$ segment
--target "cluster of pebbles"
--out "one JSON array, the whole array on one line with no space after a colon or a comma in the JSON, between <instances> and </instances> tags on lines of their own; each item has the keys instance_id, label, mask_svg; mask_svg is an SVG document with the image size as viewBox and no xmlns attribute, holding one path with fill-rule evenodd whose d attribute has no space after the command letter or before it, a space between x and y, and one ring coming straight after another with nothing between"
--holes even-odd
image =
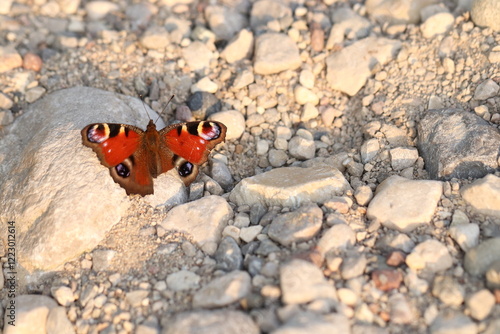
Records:
<instances>
[{"instance_id":1,"label":"cluster of pebbles","mask_svg":"<svg viewBox=\"0 0 500 334\"><path fill-rule=\"evenodd\" d=\"M392 0L341 1L331 0L234 0L206 2L187 0L112 1L48 0L1 0L0 11L0 136L28 105L61 88L88 86L132 96L140 96L166 120L214 119L229 127L225 145L215 154L206 175L190 187L190 201L167 212L134 199L135 214L123 218L96 249L64 265L64 269L50 279L24 288L17 300L17 327L8 326L8 312L0 308L5 333L313 333L500 333L500 19L500 6L498 0ZM163 110L172 95L175 108ZM6 289L1 292L3 308L7 305ZM213 241L200 244L210 232Z\"/></svg>"}]
</instances>

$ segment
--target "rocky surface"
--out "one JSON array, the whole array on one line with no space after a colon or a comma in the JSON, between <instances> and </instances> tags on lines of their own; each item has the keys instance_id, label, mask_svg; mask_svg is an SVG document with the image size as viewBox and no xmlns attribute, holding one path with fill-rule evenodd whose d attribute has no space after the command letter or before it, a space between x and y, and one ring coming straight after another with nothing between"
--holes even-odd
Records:
<instances>
[{"instance_id":1,"label":"rocky surface","mask_svg":"<svg viewBox=\"0 0 500 334\"><path fill-rule=\"evenodd\" d=\"M0 0L0 255L4 269L0 275L0 325L5 333L403 333L496 333L500 331L500 150L500 67L499 2L495 0L411 0L321 1L239 0L204 3L192 0L160 0L154 1ZM118 122L144 127L151 117L159 127L178 121L209 119L223 122L228 127L226 142L218 146L195 182L186 189L172 172L156 178L154 196L128 196L111 178L92 151L81 145L80 129L92 122ZM6 236L16 234L16 259L12 255L12 243Z\"/></svg>"}]
</instances>

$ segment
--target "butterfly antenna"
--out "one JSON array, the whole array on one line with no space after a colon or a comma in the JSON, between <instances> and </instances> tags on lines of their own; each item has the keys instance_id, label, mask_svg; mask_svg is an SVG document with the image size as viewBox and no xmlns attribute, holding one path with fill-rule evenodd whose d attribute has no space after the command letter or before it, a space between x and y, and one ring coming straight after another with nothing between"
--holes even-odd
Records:
<instances>
[{"instance_id":1,"label":"butterfly antenna","mask_svg":"<svg viewBox=\"0 0 500 334\"><path fill-rule=\"evenodd\" d=\"M167 103L163 109L155 122L156 124L156 121L160 118L162 113L164 113L169 104L173 99L175 96L176 95L172 95L170 99L167 102Z\"/></svg>"},{"instance_id":2,"label":"butterfly antenna","mask_svg":"<svg viewBox=\"0 0 500 334\"><path fill-rule=\"evenodd\" d=\"M144 97L142 94L140 95L139 96L142 102L144 110L145 110L146 114L147 114L149 119L151 119L151 118L148 111L147 110L146 105L144 101Z\"/></svg>"}]
</instances>

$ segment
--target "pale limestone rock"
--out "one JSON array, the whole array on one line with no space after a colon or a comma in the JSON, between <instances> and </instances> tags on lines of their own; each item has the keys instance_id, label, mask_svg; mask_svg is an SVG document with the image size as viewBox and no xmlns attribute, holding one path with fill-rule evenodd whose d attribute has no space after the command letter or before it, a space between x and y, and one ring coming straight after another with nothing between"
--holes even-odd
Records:
<instances>
[{"instance_id":1,"label":"pale limestone rock","mask_svg":"<svg viewBox=\"0 0 500 334\"><path fill-rule=\"evenodd\" d=\"M340 195L344 192L351 189L350 186L342 174L337 169L322 165L308 168L292 167L277 168L267 172L248 178L242 180L233 190L230 195L230 200L240 205L252 205L258 203L269 206L278 205L292 207L298 207L303 203L309 202L318 203L323 203L335 195Z\"/></svg>"},{"instance_id":2,"label":"pale limestone rock","mask_svg":"<svg viewBox=\"0 0 500 334\"><path fill-rule=\"evenodd\" d=\"M369 204L367 212L367 218L374 220L378 220L386 227L403 232L409 232L421 225L430 223L433 216L442 193L442 183L438 181L410 180L397 176L391 176L379 185L377 188L376 194Z\"/></svg>"},{"instance_id":3,"label":"pale limestone rock","mask_svg":"<svg viewBox=\"0 0 500 334\"><path fill-rule=\"evenodd\" d=\"M254 61L254 69L255 73L263 75L278 73L287 70L293 70L299 67L302 62L299 54L299 50L296 44L288 35L276 33L266 33L256 38Z\"/></svg>"},{"instance_id":4,"label":"pale limestone rock","mask_svg":"<svg viewBox=\"0 0 500 334\"><path fill-rule=\"evenodd\" d=\"M198 308L213 308L222 307L238 301L248 295L251 290L251 276L245 271L235 270L228 274L214 279L208 284L195 293L193 297L193 307Z\"/></svg>"},{"instance_id":5,"label":"pale limestone rock","mask_svg":"<svg viewBox=\"0 0 500 334\"><path fill-rule=\"evenodd\" d=\"M15 309L12 315L9 308L10 302L5 311L5 324L3 333L6 334L29 333L46 333L47 323L47 318L51 310L57 307L57 303L49 297L42 295L21 295L16 297L15 302ZM15 326L9 325L9 321L14 320Z\"/></svg>"},{"instance_id":6,"label":"pale limestone rock","mask_svg":"<svg viewBox=\"0 0 500 334\"><path fill-rule=\"evenodd\" d=\"M189 234L198 245L206 252L210 254L215 253L217 245L220 240L222 235L222 231L233 214L232 210L226 200L218 196L212 195L192 202L177 206L170 210L160 226L167 230L174 230L183 232Z\"/></svg>"},{"instance_id":7,"label":"pale limestone rock","mask_svg":"<svg viewBox=\"0 0 500 334\"><path fill-rule=\"evenodd\" d=\"M365 84L368 78L371 77L373 68L376 63L384 65L394 58L401 47L401 42L385 38L368 37L342 49L326 58L327 68L327 80L331 88L345 93L353 97Z\"/></svg>"},{"instance_id":8,"label":"pale limestone rock","mask_svg":"<svg viewBox=\"0 0 500 334\"><path fill-rule=\"evenodd\" d=\"M321 270L313 264L303 260L295 259L282 265L280 269L280 283L282 291L282 301L286 304L296 304L307 303L319 298L323 298L335 300L337 299L335 287L327 282Z\"/></svg>"},{"instance_id":9,"label":"pale limestone rock","mask_svg":"<svg viewBox=\"0 0 500 334\"><path fill-rule=\"evenodd\" d=\"M0 206L1 236L7 236L4 222L15 221L18 235L18 259L21 269L31 271L37 268L44 270L56 269L67 261L96 246L125 213L130 204L129 198L123 189L110 178L108 169L101 165L95 153L90 149L83 146L80 132L86 125L97 122L122 123L145 127L148 120L143 103L137 99L92 88L76 87L55 92L31 105L24 115L18 118L0 144ZM170 185L155 181L155 189L166 188L182 181L169 179ZM20 275L22 285L24 280L36 276ZM160 200L163 204L170 199L164 197ZM156 119L155 113L150 110L149 115ZM160 120L158 128L165 126Z\"/></svg>"},{"instance_id":10,"label":"pale limestone rock","mask_svg":"<svg viewBox=\"0 0 500 334\"><path fill-rule=\"evenodd\" d=\"M500 178L491 174L489 174L481 179L477 180L471 184L466 186L461 189L461 195L470 206L477 212L482 214L500 218Z\"/></svg>"}]
</instances>

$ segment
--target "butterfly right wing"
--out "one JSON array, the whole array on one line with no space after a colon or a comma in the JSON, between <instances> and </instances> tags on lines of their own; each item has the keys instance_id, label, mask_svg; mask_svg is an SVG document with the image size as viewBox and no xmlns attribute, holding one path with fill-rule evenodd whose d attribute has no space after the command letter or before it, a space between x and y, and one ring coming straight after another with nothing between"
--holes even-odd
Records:
<instances>
[{"instance_id":1,"label":"butterfly right wing","mask_svg":"<svg viewBox=\"0 0 500 334\"><path fill-rule=\"evenodd\" d=\"M174 124L159 131L164 147L163 151L168 153L171 157L168 161L163 163L163 172L175 166L178 172L186 186L195 180L198 173L198 166L206 162L211 150L218 144L224 141L227 129L225 125L219 122L213 121L197 121L186 123Z\"/></svg>"}]
</instances>

